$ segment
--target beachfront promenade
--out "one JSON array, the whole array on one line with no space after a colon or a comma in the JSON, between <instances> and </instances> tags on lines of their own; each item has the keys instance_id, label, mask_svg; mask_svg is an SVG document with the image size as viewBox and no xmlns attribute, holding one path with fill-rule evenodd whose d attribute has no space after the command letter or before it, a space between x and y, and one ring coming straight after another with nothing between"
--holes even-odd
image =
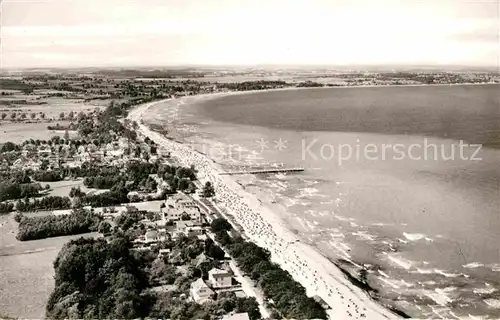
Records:
<instances>
[{"instance_id":1,"label":"beachfront promenade","mask_svg":"<svg viewBox=\"0 0 500 320\"><path fill-rule=\"evenodd\" d=\"M329 313L331 318L370 319L378 319L397 318L395 315L372 301L363 293L352 288L339 270L333 270L334 266L325 262L322 256L300 243L295 235L285 228L279 219L267 208L262 206L258 200L246 195L241 187L227 176L222 175L217 171L216 166L210 159L182 144L170 140L151 130L141 123L142 114L153 104L147 104L137 108L129 114L129 118L140 123L138 133L145 135L169 151L174 158L182 165L187 167L194 165L198 171L198 178L202 181L210 181L214 187L218 205L225 208L243 228L247 236L255 243L271 252L272 260L280 265L305 287L309 294L316 294L325 300L332 309Z\"/></svg>"},{"instance_id":2,"label":"beachfront promenade","mask_svg":"<svg viewBox=\"0 0 500 320\"><path fill-rule=\"evenodd\" d=\"M273 169L252 170L238 171L220 172L219 175L236 175L253 174L257 174L278 173L284 173L299 172L303 172L305 168L271 168Z\"/></svg>"}]
</instances>

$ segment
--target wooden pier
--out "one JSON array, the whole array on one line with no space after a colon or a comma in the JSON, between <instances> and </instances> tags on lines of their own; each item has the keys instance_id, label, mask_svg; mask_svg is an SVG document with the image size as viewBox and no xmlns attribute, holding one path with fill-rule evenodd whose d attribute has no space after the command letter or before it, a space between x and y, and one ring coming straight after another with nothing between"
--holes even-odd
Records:
<instances>
[{"instance_id":1,"label":"wooden pier","mask_svg":"<svg viewBox=\"0 0 500 320\"><path fill-rule=\"evenodd\" d=\"M257 170L237 171L225 172L221 172L220 175L235 175L254 174L258 174L279 173L298 172L302 172L306 169L298 167L300 168L276 168Z\"/></svg>"}]
</instances>

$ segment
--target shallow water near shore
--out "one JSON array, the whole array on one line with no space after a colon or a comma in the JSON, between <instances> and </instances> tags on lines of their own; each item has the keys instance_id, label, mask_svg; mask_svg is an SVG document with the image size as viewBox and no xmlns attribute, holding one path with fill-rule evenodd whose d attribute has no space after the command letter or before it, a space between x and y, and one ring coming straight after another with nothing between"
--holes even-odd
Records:
<instances>
[{"instance_id":1,"label":"shallow water near shore","mask_svg":"<svg viewBox=\"0 0 500 320\"><path fill-rule=\"evenodd\" d=\"M378 291L378 300L416 317L455 317L473 315L500 318L500 211L499 182L500 155L497 147L500 124L499 86L445 86L441 87L368 88L280 91L224 96L216 99L195 97L172 101L152 107L145 116L146 122L164 125L171 136L193 145L229 170L277 166L306 168L303 173L247 176L235 176L236 180L284 219L303 242L311 244L333 261L342 261L345 269ZM343 144L362 150L368 145L423 145L413 153L423 157L425 143L435 145L449 157L453 148L457 152L461 139L470 144L485 144L474 157L482 160L471 160L475 148L465 148L462 153L468 160L456 156L454 160L436 159L395 159L389 150L386 158L351 157L339 162L339 146Z\"/></svg>"}]
</instances>

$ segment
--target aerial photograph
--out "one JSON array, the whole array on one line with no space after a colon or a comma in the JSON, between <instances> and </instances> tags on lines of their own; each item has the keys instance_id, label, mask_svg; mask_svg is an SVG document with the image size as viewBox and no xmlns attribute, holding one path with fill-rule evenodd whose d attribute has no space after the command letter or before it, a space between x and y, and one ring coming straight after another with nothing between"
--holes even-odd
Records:
<instances>
[{"instance_id":1,"label":"aerial photograph","mask_svg":"<svg viewBox=\"0 0 500 320\"><path fill-rule=\"evenodd\" d=\"M0 8L0 319L139 319L206 320L307 319L500 319L500 0L2 0Z\"/></svg>"}]
</instances>

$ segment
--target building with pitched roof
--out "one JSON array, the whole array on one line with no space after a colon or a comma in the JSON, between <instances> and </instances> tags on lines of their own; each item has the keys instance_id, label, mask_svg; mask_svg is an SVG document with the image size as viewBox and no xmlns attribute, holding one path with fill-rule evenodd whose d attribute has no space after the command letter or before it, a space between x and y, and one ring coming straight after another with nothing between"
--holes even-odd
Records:
<instances>
[{"instance_id":1,"label":"building with pitched roof","mask_svg":"<svg viewBox=\"0 0 500 320\"><path fill-rule=\"evenodd\" d=\"M190 295L193 300L197 303L202 303L213 300L212 299L213 294L214 296L214 291L206 284L202 278L199 278L199 279L192 283L190 287Z\"/></svg>"},{"instance_id":2,"label":"building with pitched roof","mask_svg":"<svg viewBox=\"0 0 500 320\"><path fill-rule=\"evenodd\" d=\"M224 288L231 287L232 285L232 274L228 271L215 268L213 268L208 272L210 284L211 284L213 288Z\"/></svg>"}]
</instances>

